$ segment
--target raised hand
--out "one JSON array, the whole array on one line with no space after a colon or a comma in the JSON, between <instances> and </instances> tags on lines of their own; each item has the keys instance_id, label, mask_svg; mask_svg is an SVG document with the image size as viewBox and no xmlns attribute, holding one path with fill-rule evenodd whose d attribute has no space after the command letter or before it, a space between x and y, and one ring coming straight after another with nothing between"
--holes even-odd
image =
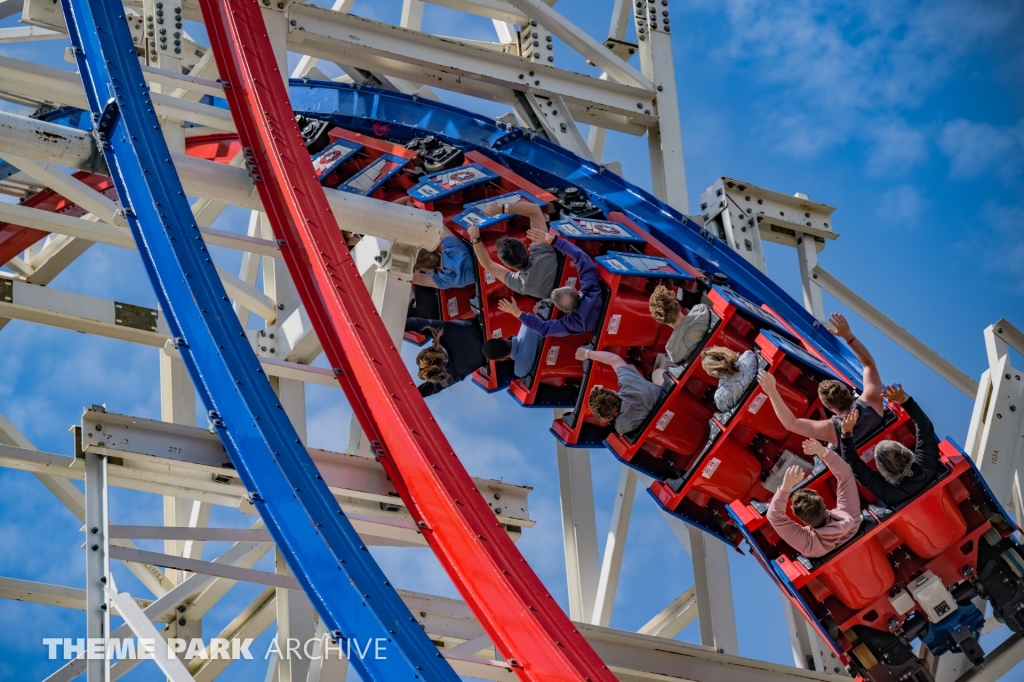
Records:
<instances>
[{"instance_id":1,"label":"raised hand","mask_svg":"<svg viewBox=\"0 0 1024 682\"><path fill-rule=\"evenodd\" d=\"M829 330L832 334L848 340L853 336L851 332L849 323L841 313L833 313L828 317Z\"/></svg>"},{"instance_id":2,"label":"raised hand","mask_svg":"<svg viewBox=\"0 0 1024 682\"><path fill-rule=\"evenodd\" d=\"M811 456L816 455L821 457L827 452L826 448L819 440L809 438L803 441L803 450L805 454Z\"/></svg>"},{"instance_id":3,"label":"raised hand","mask_svg":"<svg viewBox=\"0 0 1024 682\"><path fill-rule=\"evenodd\" d=\"M851 434L855 425L859 418L859 410L854 409L843 417L841 424L841 428L843 436L847 436Z\"/></svg>"},{"instance_id":4,"label":"raised hand","mask_svg":"<svg viewBox=\"0 0 1024 682\"><path fill-rule=\"evenodd\" d=\"M584 361L587 360L587 353L589 349L582 347L578 347L575 353L575 358L580 361Z\"/></svg>"},{"instance_id":5,"label":"raised hand","mask_svg":"<svg viewBox=\"0 0 1024 682\"><path fill-rule=\"evenodd\" d=\"M467 229L467 233L471 240L475 241L480 238L480 231L478 226L474 225L470 225Z\"/></svg>"},{"instance_id":6,"label":"raised hand","mask_svg":"<svg viewBox=\"0 0 1024 682\"><path fill-rule=\"evenodd\" d=\"M545 231L531 227L528 229L527 234L533 244L545 243L549 244L553 243L555 239L555 235L552 235Z\"/></svg>"},{"instance_id":7,"label":"raised hand","mask_svg":"<svg viewBox=\"0 0 1024 682\"><path fill-rule=\"evenodd\" d=\"M768 392L777 392L776 380L774 376L765 370L762 369L758 371L757 378L758 383L761 387L763 389Z\"/></svg>"},{"instance_id":8,"label":"raised hand","mask_svg":"<svg viewBox=\"0 0 1024 682\"><path fill-rule=\"evenodd\" d=\"M514 299L501 299L498 304L499 309L517 318L518 319L522 314L522 312Z\"/></svg>"},{"instance_id":9,"label":"raised hand","mask_svg":"<svg viewBox=\"0 0 1024 682\"><path fill-rule=\"evenodd\" d=\"M894 384L886 387L882 394L883 398L900 403L906 402L909 398L902 386L902 384Z\"/></svg>"},{"instance_id":10,"label":"raised hand","mask_svg":"<svg viewBox=\"0 0 1024 682\"><path fill-rule=\"evenodd\" d=\"M794 465L787 469L784 475L781 487L787 494L804 478L804 473L800 466Z\"/></svg>"},{"instance_id":11,"label":"raised hand","mask_svg":"<svg viewBox=\"0 0 1024 682\"><path fill-rule=\"evenodd\" d=\"M490 217L494 217L502 213L502 205L498 203L490 203L483 206L482 211L486 216Z\"/></svg>"}]
</instances>

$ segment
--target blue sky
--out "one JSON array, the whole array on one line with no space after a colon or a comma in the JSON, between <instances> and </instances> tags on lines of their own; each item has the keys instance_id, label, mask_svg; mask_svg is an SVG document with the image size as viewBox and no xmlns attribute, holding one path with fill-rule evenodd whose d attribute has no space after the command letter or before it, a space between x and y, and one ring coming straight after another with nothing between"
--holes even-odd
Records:
<instances>
[{"instance_id":1,"label":"blue sky","mask_svg":"<svg viewBox=\"0 0 1024 682\"><path fill-rule=\"evenodd\" d=\"M672 1L672 26L691 204L721 174L787 193L801 192L837 207L833 223L842 236L819 256L823 266L973 378L986 367L981 329L1004 316L1024 328L1024 233L1018 228L1024 205L1024 1L845 2ZM71 454L70 426L79 420L84 405L105 402L113 412L159 417L157 358L154 350L14 321L0 332L0 409L43 450ZM534 486L530 510L538 525L524 534L518 546L557 599L567 604L554 454L546 410L522 410L504 393L488 396L466 382L428 401L470 473ZM0 541L0 575L73 586L84 582L78 523L32 476L0 469ZM689 560L645 493L638 491L613 625L634 630L693 583ZM931 415L939 432L963 441L973 401L854 316L855 333L876 353L884 380L901 381ZM40 679L52 671L41 638L84 636L82 613L0 600L0 617L17 625L0 642L0 679ZM735 554L731 561L741 654L782 663L792 662L777 591L751 560ZM156 304L136 253L96 246L53 283L54 287L145 305ZM389 550L374 552L399 587L456 596L442 570L427 550ZM344 447L350 413L340 391L309 388L309 445L338 450ZM649 188L644 140L610 133L604 160L621 160L626 178ZM490 23L428 6L424 29L468 38L494 39ZM111 516L117 523L160 523L160 502L155 497L116 490ZM562 0L555 6L599 40L606 35L611 0ZM619 467L606 451L592 451L599 529L606 528ZM56 41L0 46L0 53L68 69ZM799 298L795 253L768 244L769 273ZM206 620L205 635L215 634L257 591L239 586ZM356 14L396 21L401 2L356 1ZM505 113L506 107L445 93L444 100L491 115ZM563 45L555 44L559 64L593 73ZM244 231L245 212L229 210L216 227ZM251 520L219 508L211 524L240 525ZM254 665L233 665L223 679L252 679ZM120 589L143 593L128 573L118 571ZM237 268L237 254L217 252L220 263ZM679 638L697 641L695 625ZM843 310L826 295L826 310ZM207 559L223 548L209 544ZM130 680L146 677L142 665Z\"/></svg>"}]
</instances>

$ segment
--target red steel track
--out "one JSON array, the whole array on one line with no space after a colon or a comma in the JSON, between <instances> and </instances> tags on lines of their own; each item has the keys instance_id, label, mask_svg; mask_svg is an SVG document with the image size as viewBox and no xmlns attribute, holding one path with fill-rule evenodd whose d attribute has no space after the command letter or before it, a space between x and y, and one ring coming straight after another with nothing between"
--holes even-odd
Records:
<instances>
[{"instance_id":1,"label":"red steel track","mask_svg":"<svg viewBox=\"0 0 1024 682\"><path fill-rule=\"evenodd\" d=\"M515 547L476 488L420 396L378 314L343 241L300 135L257 0L200 0L201 7L234 121L244 148L249 148L260 179L256 184L284 258L327 357L368 438L437 557L499 651L521 679L535 681L611 681L616 679L584 640Z\"/></svg>"}]
</instances>

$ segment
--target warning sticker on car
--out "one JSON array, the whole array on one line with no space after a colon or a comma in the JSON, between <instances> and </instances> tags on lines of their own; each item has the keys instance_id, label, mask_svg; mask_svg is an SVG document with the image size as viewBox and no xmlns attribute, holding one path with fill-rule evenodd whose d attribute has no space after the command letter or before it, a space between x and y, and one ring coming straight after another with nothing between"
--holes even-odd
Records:
<instances>
[{"instance_id":1,"label":"warning sticker on car","mask_svg":"<svg viewBox=\"0 0 1024 682\"><path fill-rule=\"evenodd\" d=\"M666 411L659 419L656 424L656 429L660 431L664 431L673 418L675 414L671 411Z\"/></svg>"},{"instance_id":2,"label":"warning sticker on car","mask_svg":"<svg viewBox=\"0 0 1024 682\"><path fill-rule=\"evenodd\" d=\"M706 479L710 479L713 475L721 463L721 460L718 458L712 458L705 466L701 473L701 477Z\"/></svg>"},{"instance_id":3,"label":"warning sticker on car","mask_svg":"<svg viewBox=\"0 0 1024 682\"><path fill-rule=\"evenodd\" d=\"M762 406L766 401L768 397L765 393L761 393L755 397L750 406L748 410L750 414L755 414L759 411Z\"/></svg>"},{"instance_id":4,"label":"warning sticker on car","mask_svg":"<svg viewBox=\"0 0 1024 682\"><path fill-rule=\"evenodd\" d=\"M457 298L448 298L447 305L447 310L449 317L454 317L458 315L459 311L459 307Z\"/></svg>"},{"instance_id":5,"label":"warning sticker on car","mask_svg":"<svg viewBox=\"0 0 1024 682\"><path fill-rule=\"evenodd\" d=\"M560 349L560 346L555 345L551 347L548 351L545 362L549 366L556 364Z\"/></svg>"},{"instance_id":6,"label":"warning sticker on car","mask_svg":"<svg viewBox=\"0 0 1024 682\"><path fill-rule=\"evenodd\" d=\"M621 323L622 314L616 314L611 316L608 327L608 333L611 335L617 334Z\"/></svg>"}]
</instances>

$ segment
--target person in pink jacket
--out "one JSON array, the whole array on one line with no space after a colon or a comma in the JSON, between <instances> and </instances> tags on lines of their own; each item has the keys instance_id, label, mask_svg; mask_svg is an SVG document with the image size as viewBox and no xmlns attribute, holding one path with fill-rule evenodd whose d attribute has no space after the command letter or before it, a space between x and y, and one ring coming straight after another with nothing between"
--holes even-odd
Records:
<instances>
[{"instance_id":1,"label":"person in pink jacket","mask_svg":"<svg viewBox=\"0 0 1024 682\"><path fill-rule=\"evenodd\" d=\"M787 504L793 487L803 478L803 470L797 466L790 467L784 475L783 482L771 500L767 514L769 522L783 540L799 553L809 558L821 557L841 545L855 535L861 523L861 512L855 477L851 467L831 448L826 449L818 440L809 439L804 442L804 454L819 456L832 472L837 481L837 507L828 511L823 499L817 492L802 489L793 494L793 514L806 525L795 523L786 513ZM841 427L844 438L851 433L858 416L855 410L842 419Z\"/></svg>"}]
</instances>

